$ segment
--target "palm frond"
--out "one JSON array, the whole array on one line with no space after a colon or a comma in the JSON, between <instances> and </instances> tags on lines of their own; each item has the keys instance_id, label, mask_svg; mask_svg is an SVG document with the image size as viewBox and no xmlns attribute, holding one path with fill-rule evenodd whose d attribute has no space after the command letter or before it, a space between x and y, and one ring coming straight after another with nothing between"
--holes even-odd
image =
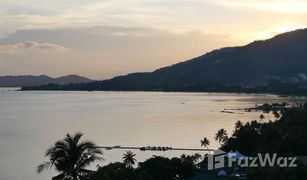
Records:
<instances>
[{"instance_id":1,"label":"palm frond","mask_svg":"<svg viewBox=\"0 0 307 180\"><path fill-rule=\"evenodd\" d=\"M76 170L77 169L83 168L96 161L100 161L104 160L102 157L94 155L89 156L89 157L86 155L84 155L81 159L76 166Z\"/></svg>"},{"instance_id":2,"label":"palm frond","mask_svg":"<svg viewBox=\"0 0 307 180\"><path fill-rule=\"evenodd\" d=\"M78 147L79 149L84 151L85 150L97 149L96 146L93 142L89 141L84 141L80 143L79 142Z\"/></svg>"},{"instance_id":3,"label":"palm frond","mask_svg":"<svg viewBox=\"0 0 307 180\"><path fill-rule=\"evenodd\" d=\"M84 169L79 169L78 175L81 176L87 176L94 173L95 171Z\"/></svg>"},{"instance_id":4,"label":"palm frond","mask_svg":"<svg viewBox=\"0 0 307 180\"><path fill-rule=\"evenodd\" d=\"M47 168L54 166L55 170L61 173L57 176L53 177L53 180L71 180L76 178L76 174L79 178L86 177L84 176L91 171L84 169L92 163L104 159L100 156L103 154L101 150L95 147L98 147L94 143L89 141L85 141L81 142L80 140L83 134L81 133L77 133L73 135L67 134L62 141L57 141L54 145L48 149L45 155L49 158L49 162L38 166L38 172L40 172Z\"/></svg>"},{"instance_id":5,"label":"palm frond","mask_svg":"<svg viewBox=\"0 0 307 180\"><path fill-rule=\"evenodd\" d=\"M72 177L65 175L65 173L62 173L56 176L52 177L52 180L72 180Z\"/></svg>"},{"instance_id":6,"label":"palm frond","mask_svg":"<svg viewBox=\"0 0 307 180\"><path fill-rule=\"evenodd\" d=\"M44 170L47 169L51 168L52 164L51 162L46 162L42 164L41 163L38 167L37 165L37 172L40 173Z\"/></svg>"},{"instance_id":7,"label":"palm frond","mask_svg":"<svg viewBox=\"0 0 307 180\"><path fill-rule=\"evenodd\" d=\"M83 135L84 134L79 132L75 134L73 138L73 142L76 144L78 144L78 143L80 139Z\"/></svg>"}]
</instances>

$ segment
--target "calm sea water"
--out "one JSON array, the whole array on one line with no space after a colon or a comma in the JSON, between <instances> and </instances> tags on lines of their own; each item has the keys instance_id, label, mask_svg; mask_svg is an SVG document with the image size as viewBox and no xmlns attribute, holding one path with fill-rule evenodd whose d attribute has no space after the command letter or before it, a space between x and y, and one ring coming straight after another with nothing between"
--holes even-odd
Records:
<instances>
[{"instance_id":1,"label":"calm sea water","mask_svg":"<svg viewBox=\"0 0 307 180\"><path fill-rule=\"evenodd\" d=\"M217 148L218 144L214 142L213 137L219 128L225 128L230 134L237 119L246 122L254 119L258 119L259 113L229 114L219 112L225 108L239 108L252 107L256 104L268 102L292 102L305 99L290 97L281 97L270 95L219 94L197 93L171 93L149 92L21 92L6 88L0 88L0 180L44 180L51 179L53 172L48 172L38 175L36 171L36 166L45 160L44 155L45 150L57 140L61 139L66 133L83 132L85 139L94 141L98 145L146 146L165 146L195 148L200 148L199 140L203 137L211 138L210 148ZM99 164L103 165L113 161L121 161L123 151L116 150L112 151L104 151L105 161ZM139 162L154 154L168 156L177 156L178 152L153 153L148 152L135 152Z\"/></svg>"}]
</instances>

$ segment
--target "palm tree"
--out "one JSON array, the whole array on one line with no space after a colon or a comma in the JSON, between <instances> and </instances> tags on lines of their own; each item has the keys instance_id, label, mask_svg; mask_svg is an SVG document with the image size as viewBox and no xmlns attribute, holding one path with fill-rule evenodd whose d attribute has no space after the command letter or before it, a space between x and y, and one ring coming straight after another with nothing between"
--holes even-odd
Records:
<instances>
[{"instance_id":1,"label":"palm tree","mask_svg":"<svg viewBox=\"0 0 307 180\"><path fill-rule=\"evenodd\" d=\"M280 117L280 115L278 111L273 111L273 113L276 119L278 120Z\"/></svg>"},{"instance_id":2,"label":"palm tree","mask_svg":"<svg viewBox=\"0 0 307 180\"><path fill-rule=\"evenodd\" d=\"M235 124L235 130L238 130L243 127L243 123L241 121L237 121Z\"/></svg>"},{"instance_id":3,"label":"palm tree","mask_svg":"<svg viewBox=\"0 0 307 180\"><path fill-rule=\"evenodd\" d=\"M136 160L134 157L137 155L135 154L131 151L126 151L126 152L123 156L123 162L126 166L127 167L131 168L134 164L135 164Z\"/></svg>"},{"instance_id":4,"label":"palm tree","mask_svg":"<svg viewBox=\"0 0 307 180\"><path fill-rule=\"evenodd\" d=\"M194 164L195 164L203 157L199 154L197 153L191 156L193 160Z\"/></svg>"},{"instance_id":5,"label":"palm tree","mask_svg":"<svg viewBox=\"0 0 307 180\"><path fill-rule=\"evenodd\" d=\"M239 120L235 123L235 127L232 135L233 137L237 137L239 132L240 132L240 131L244 126L244 124L240 121Z\"/></svg>"},{"instance_id":6,"label":"palm tree","mask_svg":"<svg viewBox=\"0 0 307 180\"><path fill-rule=\"evenodd\" d=\"M182 154L180 157L180 158L185 159L189 156L186 154Z\"/></svg>"},{"instance_id":7,"label":"palm tree","mask_svg":"<svg viewBox=\"0 0 307 180\"><path fill-rule=\"evenodd\" d=\"M63 140L58 141L50 148L46 152L45 156L49 158L49 162L46 162L38 166L37 169L38 173L40 173L44 170L54 167L60 174L52 178L52 180L80 180L80 178L84 177L90 174L92 171L84 169L92 163L96 161L102 160L102 151L98 149L94 143L87 141L80 142L80 138L82 137L83 133L77 133L72 136L68 133Z\"/></svg>"},{"instance_id":8,"label":"palm tree","mask_svg":"<svg viewBox=\"0 0 307 180\"><path fill-rule=\"evenodd\" d=\"M227 133L225 129L221 129L216 133L215 137L215 141L218 141L221 145L221 142L223 142L227 141L228 138Z\"/></svg>"},{"instance_id":9,"label":"palm tree","mask_svg":"<svg viewBox=\"0 0 307 180\"><path fill-rule=\"evenodd\" d=\"M201 142L201 147L208 148L209 143L210 145L210 140L209 142L208 138L204 137L200 142Z\"/></svg>"},{"instance_id":10,"label":"palm tree","mask_svg":"<svg viewBox=\"0 0 307 180\"><path fill-rule=\"evenodd\" d=\"M259 117L259 118L261 122L262 123L265 118L265 117L262 113Z\"/></svg>"}]
</instances>

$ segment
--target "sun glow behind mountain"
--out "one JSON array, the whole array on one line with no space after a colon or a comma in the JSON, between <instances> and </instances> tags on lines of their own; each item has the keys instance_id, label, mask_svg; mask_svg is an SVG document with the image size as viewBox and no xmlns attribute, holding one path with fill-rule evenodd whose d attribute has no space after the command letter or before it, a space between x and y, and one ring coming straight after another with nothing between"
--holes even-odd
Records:
<instances>
[{"instance_id":1,"label":"sun glow behind mountain","mask_svg":"<svg viewBox=\"0 0 307 180\"><path fill-rule=\"evenodd\" d=\"M268 31L261 31L253 35L250 35L250 41L257 40L264 40L269 39L275 36L276 35L283 33L306 28L307 26L295 24L287 24L283 25L277 26Z\"/></svg>"}]
</instances>

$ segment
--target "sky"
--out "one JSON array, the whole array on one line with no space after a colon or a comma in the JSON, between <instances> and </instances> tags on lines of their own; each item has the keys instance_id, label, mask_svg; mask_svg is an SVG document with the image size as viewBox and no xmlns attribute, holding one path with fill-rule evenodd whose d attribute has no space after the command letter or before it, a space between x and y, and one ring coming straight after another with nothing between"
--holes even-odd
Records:
<instances>
[{"instance_id":1,"label":"sky","mask_svg":"<svg viewBox=\"0 0 307 180\"><path fill-rule=\"evenodd\" d=\"M133 72L141 72L150 71L199 56L215 49L230 46L244 45L255 40L261 40L270 38L277 34L307 27L307 0L301 0L155 0L13 0L0 0L0 75L36 75L45 74L55 77L70 74L77 74L96 79L105 79Z\"/></svg>"}]
</instances>

